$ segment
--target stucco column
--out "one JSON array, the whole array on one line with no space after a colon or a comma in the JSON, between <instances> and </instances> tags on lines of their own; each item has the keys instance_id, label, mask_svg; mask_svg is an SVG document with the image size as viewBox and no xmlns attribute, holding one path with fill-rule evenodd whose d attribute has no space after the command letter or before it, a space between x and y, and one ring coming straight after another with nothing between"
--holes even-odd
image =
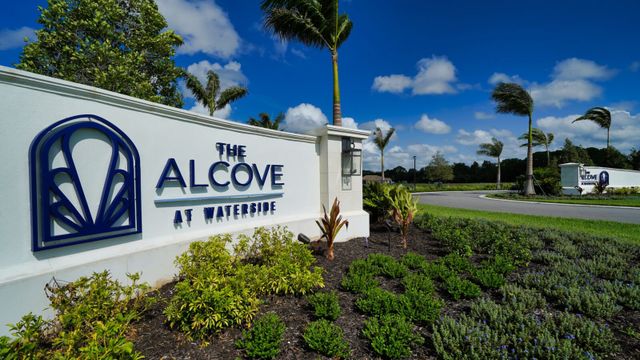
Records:
<instances>
[{"instance_id":1,"label":"stucco column","mask_svg":"<svg viewBox=\"0 0 640 360\"><path fill-rule=\"evenodd\" d=\"M369 237L369 214L362 209L362 171L357 175L353 175L346 178L342 174L343 148L343 138L349 138L353 143L353 149L362 150L362 143L371 133L366 131L328 125L322 131L319 137L320 167L320 189L321 203L329 211L336 197L340 202L341 214L349 220L349 228L342 231L339 235L337 241L342 241L357 237ZM362 164L358 164L361 171ZM362 160L361 156L358 161Z\"/></svg>"}]
</instances>

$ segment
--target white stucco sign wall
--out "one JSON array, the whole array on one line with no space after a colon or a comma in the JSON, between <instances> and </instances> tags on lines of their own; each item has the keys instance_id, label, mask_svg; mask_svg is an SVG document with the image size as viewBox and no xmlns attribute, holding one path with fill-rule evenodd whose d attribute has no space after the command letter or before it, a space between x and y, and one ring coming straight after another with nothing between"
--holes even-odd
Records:
<instances>
[{"instance_id":1,"label":"white stucco sign wall","mask_svg":"<svg viewBox=\"0 0 640 360\"><path fill-rule=\"evenodd\" d=\"M611 189L627 187L640 187L640 171L594 166L587 166L577 163L568 163L559 165L561 169L561 182L563 195L585 195L593 192L596 184L600 183L605 184L607 189Z\"/></svg>"},{"instance_id":2,"label":"white stucco sign wall","mask_svg":"<svg viewBox=\"0 0 640 360\"><path fill-rule=\"evenodd\" d=\"M107 269L117 278L124 280L126 272L142 272L142 280L158 285L171 279L174 273L173 260L191 241L205 239L212 234L230 232L251 232L257 226L286 225L296 234L302 232L313 237L320 234L314 222L320 215L322 205L329 206L334 197L338 197L351 226L341 234L341 240L368 235L368 216L362 209L362 176L352 176L350 190L342 190L340 145L343 138L350 138L358 149L367 132L327 126L320 136L301 135L259 128L204 116L73 83L0 67L0 132L3 136L0 175L0 335L7 332L6 323L16 321L27 311L39 312L47 306L42 287L53 277L64 280L73 280L80 276Z\"/></svg>"}]
</instances>

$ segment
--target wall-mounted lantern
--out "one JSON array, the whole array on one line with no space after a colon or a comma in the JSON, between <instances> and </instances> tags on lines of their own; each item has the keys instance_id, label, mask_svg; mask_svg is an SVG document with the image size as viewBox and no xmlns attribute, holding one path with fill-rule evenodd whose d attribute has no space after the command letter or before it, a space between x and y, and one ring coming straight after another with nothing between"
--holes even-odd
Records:
<instances>
[{"instance_id":1,"label":"wall-mounted lantern","mask_svg":"<svg viewBox=\"0 0 640 360\"><path fill-rule=\"evenodd\" d=\"M360 149L355 149L355 143L353 139L348 137L342 137L342 176L357 176L361 175L361 163L362 153Z\"/></svg>"}]
</instances>

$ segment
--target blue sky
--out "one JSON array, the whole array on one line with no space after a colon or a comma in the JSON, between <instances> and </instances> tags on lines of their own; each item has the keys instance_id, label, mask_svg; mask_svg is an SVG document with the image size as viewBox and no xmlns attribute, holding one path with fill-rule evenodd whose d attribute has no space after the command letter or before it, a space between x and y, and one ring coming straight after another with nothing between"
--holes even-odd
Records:
<instances>
[{"instance_id":1,"label":"blue sky","mask_svg":"<svg viewBox=\"0 0 640 360\"><path fill-rule=\"evenodd\" d=\"M451 162L468 162L486 159L475 155L478 144L495 136L506 144L504 157L525 157L525 151L518 147L517 136L526 130L526 118L495 114L489 93L497 81L518 81L531 92L535 100L534 125L556 134L554 148L562 146L565 136L584 146L605 146L606 132L587 122L571 124L572 120L591 106L606 106L613 111L612 144L625 152L640 145L640 49L638 45L640 1L474 1L352 0L341 2L341 11L348 13L354 23L352 34L339 51L339 59L343 114L347 125L367 129L394 127L398 130L385 154L386 167L412 166L412 156L417 155L419 167L424 166L436 151L442 151ZM285 126L291 131L308 132L331 118L331 65L328 51L309 48L296 42L282 43L263 29L259 1L215 0L157 0L172 29L185 37L185 45L179 49L175 62L202 77L211 68L222 74L223 86L239 84L249 87L249 95L216 115L243 122L261 112L286 113ZM10 66L18 62L23 36L31 36L37 27L38 5L46 6L46 1L24 0L5 3L0 18L0 64ZM379 169L379 154L369 140L364 147L365 168ZM187 97L185 108L203 111Z\"/></svg>"}]
</instances>

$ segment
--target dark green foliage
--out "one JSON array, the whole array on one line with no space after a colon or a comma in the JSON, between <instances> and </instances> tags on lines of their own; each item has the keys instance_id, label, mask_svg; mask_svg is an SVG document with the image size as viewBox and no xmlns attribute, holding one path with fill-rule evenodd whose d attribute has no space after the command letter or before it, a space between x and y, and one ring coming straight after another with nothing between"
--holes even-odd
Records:
<instances>
[{"instance_id":1,"label":"dark green foliage","mask_svg":"<svg viewBox=\"0 0 640 360\"><path fill-rule=\"evenodd\" d=\"M330 292L319 292L309 296L307 296L307 300L310 304L314 311L314 315L318 318L334 321L340 316L341 310L338 298L337 292L334 291Z\"/></svg>"},{"instance_id":2,"label":"dark green foliage","mask_svg":"<svg viewBox=\"0 0 640 360\"><path fill-rule=\"evenodd\" d=\"M309 348L322 354L334 358L348 358L350 355L350 348L349 344L344 338L343 330L338 326L326 320L322 319L310 323L305 330L303 336L305 342Z\"/></svg>"},{"instance_id":3,"label":"dark green foliage","mask_svg":"<svg viewBox=\"0 0 640 360\"><path fill-rule=\"evenodd\" d=\"M432 294L435 289L433 282L430 277L423 274L409 274L402 279L402 283L406 291L414 291L422 293L426 295Z\"/></svg>"},{"instance_id":4,"label":"dark green foliage","mask_svg":"<svg viewBox=\"0 0 640 360\"><path fill-rule=\"evenodd\" d=\"M355 293L363 293L371 289L379 286L379 282L372 275L368 274L353 273L349 273L344 276L341 283L341 287L346 290Z\"/></svg>"},{"instance_id":5,"label":"dark green foliage","mask_svg":"<svg viewBox=\"0 0 640 360\"><path fill-rule=\"evenodd\" d=\"M367 260L375 270L375 275L383 275L392 278L400 278L404 276L408 273L407 267L390 256L383 254L376 253L374 254L370 254L367 258Z\"/></svg>"},{"instance_id":6,"label":"dark green foliage","mask_svg":"<svg viewBox=\"0 0 640 360\"><path fill-rule=\"evenodd\" d=\"M372 288L366 292L360 297L355 302L357 308L364 313L370 315L383 315L385 314L402 312L403 305L400 296L390 291L379 288Z\"/></svg>"},{"instance_id":7,"label":"dark green foliage","mask_svg":"<svg viewBox=\"0 0 640 360\"><path fill-rule=\"evenodd\" d=\"M458 275L454 275L447 277L444 281L444 289L451 295L453 299L458 300L461 298L474 298L480 296L481 290L478 286L469 280L460 278Z\"/></svg>"},{"instance_id":8,"label":"dark green foliage","mask_svg":"<svg viewBox=\"0 0 640 360\"><path fill-rule=\"evenodd\" d=\"M176 66L172 58L177 47L183 43L182 38L167 28L167 23L153 0L132 0L128 1L106 0L83 1L61 0L48 0L48 6L40 9L41 14L38 21L42 28L36 31L37 40L25 45L17 68L100 88L172 106L182 107L182 98L177 87L177 80L182 74L182 70Z\"/></svg>"},{"instance_id":9,"label":"dark green foliage","mask_svg":"<svg viewBox=\"0 0 640 360\"><path fill-rule=\"evenodd\" d=\"M385 358L394 359L399 359L409 357L412 352L412 347L423 344L425 340L414 331L414 326L404 317L400 315L387 314L380 317L372 317L366 321L363 331L364 336L368 338L375 353Z\"/></svg>"},{"instance_id":10,"label":"dark green foliage","mask_svg":"<svg viewBox=\"0 0 640 360\"><path fill-rule=\"evenodd\" d=\"M408 252L408 253L404 255L401 259L401 263L405 265L408 269L413 270L417 270L422 268L427 262L425 258L421 255L414 252Z\"/></svg>"},{"instance_id":11,"label":"dark green foliage","mask_svg":"<svg viewBox=\"0 0 640 360\"><path fill-rule=\"evenodd\" d=\"M373 181L365 184L363 188L363 207L370 215L372 221L377 222L387 218L391 205L389 195L390 185L381 182Z\"/></svg>"},{"instance_id":12,"label":"dark green foliage","mask_svg":"<svg viewBox=\"0 0 640 360\"><path fill-rule=\"evenodd\" d=\"M560 195L562 188L560 181L560 174L557 167L545 167L543 168L536 168L534 171L535 183L536 190L543 193L547 195Z\"/></svg>"},{"instance_id":13,"label":"dark green foliage","mask_svg":"<svg viewBox=\"0 0 640 360\"><path fill-rule=\"evenodd\" d=\"M274 359L280 352L280 347L286 327L283 321L275 313L268 313L255 321L252 328L247 331L243 331L242 339L235 343L237 347L245 350L247 356L253 359Z\"/></svg>"},{"instance_id":14,"label":"dark green foliage","mask_svg":"<svg viewBox=\"0 0 640 360\"><path fill-rule=\"evenodd\" d=\"M500 273L496 271L491 267L484 267L473 270L473 276L474 280L480 285L485 288L498 288L502 286L505 282L504 276Z\"/></svg>"},{"instance_id":15,"label":"dark green foliage","mask_svg":"<svg viewBox=\"0 0 640 360\"><path fill-rule=\"evenodd\" d=\"M46 321L30 313L22 317L20 322L10 326L13 338L0 339L0 353L3 359L45 359L49 358L72 359L89 359L102 357L107 354L116 359L140 359L141 355L133 350L133 343L127 339L130 324L140 318L141 314L153 303L154 299L143 294L150 288L145 284L138 284L139 274L128 275L133 284L125 286L112 279L108 272L104 271L60 286L56 283L47 286L47 296L56 315L54 320Z\"/></svg>"},{"instance_id":16,"label":"dark green foliage","mask_svg":"<svg viewBox=\"0 0 640 360\"><path fill-rule=\"evenodd\" d=\"M225 246L232 240L230 235L217 235L204 242L195 242L190 245L189 251L178 257L176 261L181 279L176 285L174 294L164 312L171 327L176 328L195 339L204 339L229 326L242 324L250 321L257 312L260 301L259 297L268 294L305 294L324 285L320 267L311 267L316 258L304 244L294 242L292 233L285 229L276 227L269 230L262 228L257 228L252 237L242 237L235 247L236 255L231 255Z\"/></svg>"},{"instance_id":17,"label":"dark green foliage","mask_svg":"<svg viewBox=\"0 0 640 360\"><path fill-rule=\"evenodd\" d=\"M444 302L430 294L414 290L409 290L399 296L399 298L401 305L399 313L409 319L421 323L431 323L437 319L444 304Z\"/></svg>"},{"instance_id":18,"label":"dark green foliage","mask_svg":"<svg viewBox=\"0 0 640 360\"><path fill-rule=\"evenodd\" d=\"M472 265L467 257L463 257L456 253L452 253L438 260L440 262L446 266L449 269L457 273L469 271L472 267Z\"/></svg>"}]
</instances>

